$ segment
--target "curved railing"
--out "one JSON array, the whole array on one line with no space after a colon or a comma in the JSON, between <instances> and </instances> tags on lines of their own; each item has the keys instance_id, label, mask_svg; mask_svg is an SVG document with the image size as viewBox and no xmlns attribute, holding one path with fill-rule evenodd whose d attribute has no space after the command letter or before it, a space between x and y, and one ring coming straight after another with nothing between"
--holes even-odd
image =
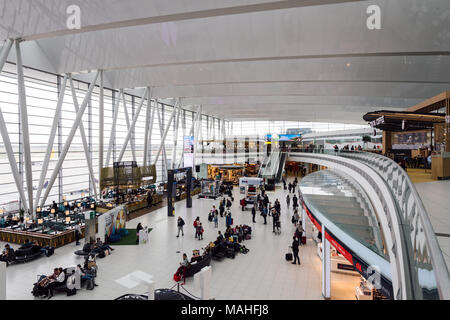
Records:
<instances>
[{"instance_id":1,"label":"curved railing","mask_svg":"<svg viewBox=\"0 0 450 320\"><path fill-rule=\"evenodd\" d=\"M392 246L388 251L394 258L396 267L403 268L401 273L397 270L397 274L403 283L397 285L403 289L395 294L396 298L411 299L449 299L449 283L450 279L444 259L423 204L414 186L406 173L391 159L376 154L360 152L335 152L331 150L297 150L289 156L294 157L301 157L304 162L327 165L322 162L327 161L331 164L349 168L362 176L368 182L372 184L373 192L377 193L382 204L382 210L377 210L380 221L386 220L388 224L388 229L384 228L384 232L391 233L390 237ZM348 160L356 161L359 165L348 162Z\"/></svg>"},{"instance_id":2,"label":"curved railing","mask_svg":"<svg viewBox=\"0 0 450 320\"><path fill-rule=\"evenodd\" d=\"M408 175L396 162L389 158L378 154L372 153L353 151L343 151L338 154L344 157L355 159L365 163L375 169L383 178L389 186L393 195L397 202L402 228L408 243L408 248L411 258L411 262L418 280L416 284L422 290L422 296L416 298L426 298L430 293L427 287L429 287L434 278L441 299L450 299L450 278L444 258L427 213L420 197L414 185Z\"/></svg>"},{"instance_id":3,"label":"curved railing","mask_svg":"<svg viewBox=\"0 0 450 320\"><path fill-rule=\"evenodd\" d=\"M308 152L290 153L289 160L299 162L312 163L341 171L357 180L369 198L376 215L385 240L387 254L391 265L392 297L397 300L402 299L410 299L409 289L411 282L408 272L409 268L405 267L408 263L407 259L404 255L403 244L400 237L401 232L399 228L399 224L397 220L396 205L388 187L380 176L364 163L355 160L337 156L333 154L326 154L314 153L308 150Z\"/></svg>"}]
</instances>

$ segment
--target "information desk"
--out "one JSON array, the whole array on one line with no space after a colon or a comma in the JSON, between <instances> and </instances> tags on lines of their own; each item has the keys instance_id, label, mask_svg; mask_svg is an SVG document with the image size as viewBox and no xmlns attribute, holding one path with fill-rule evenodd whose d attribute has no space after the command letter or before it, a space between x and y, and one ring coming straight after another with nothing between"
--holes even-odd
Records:
<instances>
[{"instance_id":1,"label":"information desk","mask_svg":"<svg viewBox=\"0 0 450 320\"><path fill-rule=\"evenodd\" d=\"M63 231L52 231L51 233L47 233L26 231L20 231L15 228L0 228L0 240L4 242L11 243L21 244L25 243L26 238L32 243L35 239L39 244L41 246L51 246L57 248L63 246L67 244L75 241L75 234L73 226ZM82 239L84 236L84 224L81 227ZM37 229L42 228L38 227Z\"/></svg>"},{"instance_id":2,"label":"information desk","mask_svg":"<svg viewBox=\"0 0 450 320\"><path fill-rule=\"evenodd\" d=\"M438 180L439 179L449 179L450 177L450 152L445 152L441 155L433 155L432 158L432 179Z\"/></svg>"},{"instance_id":3,"label":"information desk","mask_svg":"<svg viewBox=\"0 0 450 320\"><path fill-rule=\"evenodd\" d=\"M131 213L147 207L147 197L145 196L142 200L138 201L128 202L125 204L127 207L128 213ZM96 208L96 211L100 213L104 213L110 210L115 207L115 203L112 207L107 206L107 204L98 204ZM162 202L163 196L158 194L153 194L152 197L153 201L152 202L153 205L158 204Z\"/></svg>"}]
</instances>

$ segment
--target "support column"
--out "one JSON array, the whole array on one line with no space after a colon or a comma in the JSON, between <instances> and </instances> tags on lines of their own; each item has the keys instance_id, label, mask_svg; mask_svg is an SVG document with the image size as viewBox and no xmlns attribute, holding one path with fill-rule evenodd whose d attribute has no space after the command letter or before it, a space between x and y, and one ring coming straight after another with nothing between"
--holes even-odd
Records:
<instances>
[{"instance_id":1,"label":"support column","mask_svg":"<svg viewBox=\"0 0 450 320\"><path fill-rule=\"evenodd\" d=\"M84 152L88 167L89 174L91 182L95 197L97 198L97 191L95 179L91 157L89 152L89 148L87 140L83 122L81 118L78 128L80 133L80 134L83 146ZM69 73L69 77L71 88L72 96L75 113L77 114L79 110L78 100L76 94L75 89L71 75Z\"/></svg>"},{"instance_id":2,"label":"support column","mask_svg":"<svg viewBox=\"0 0 450 320\"><path fill-rule=\"evenodd\" d=\"M178 100L178 108L176 120L174 123L175 130L174 131L174 140L173 144L172 161L172 169L175 169L176 165L175 166L177 151L178 133L179 124L180 120L180 114L182 110L181 109L180 104L180 100Z\"/></svg>"},{"instance_id":3,"label":"support column","mask_svg":"<svg viewBox=\"0 0 450 320\"><path fill-rule=\"evenodd\" d=\"M130 130L130 123L128 109L126 104L126 100L125 95L122 90L122 93L123 103L125 118L127 126L127 130ZM132 131L130 138L130 143L132 154L133 160L136 161L135 149L134 140L134 135ZM147 94L145 93L144 92L144 97L141 99L144 99L145 98Z\"/></svg>"},{"instance_id":4,"label":"support column","mask_svg":"<svg viewBox=\"0 0 450 320\"><path fill-rule=\"evenodd\" d=\"M0 262L0 300L6 300L7 296L6 295L7 286L6 277L7 277L6 270L6 262Z\"/></svg>"},{"instance_id":5,"label":"support column","mask_svg":"<svg viewBox=\"0 0 450 320\"><path fill-rule=\"evenodd\" d=\"M151 163L152 147L152 134L153 130L154 118L156 107L156 100L155 102L155 106L153 107L151 115L150 126L148 134L148 158L147 163L149 164ZM148 107L151 107L151 99L149 92L148 95Z\"/></svg>"},{"instance_id":6,"label":"support column","mask_svg":"<svg viewBox=\"0 0 450 320\"><path fill-rule=\"evenodd\" d=\"M11 171L13 175L20 198L26 212L29 209L27 204L23 186L15 158L13 150L11 144L9 135L3 115L1 108L0 111L0 130L8 160L10 164Z\"/></svg>"},{"instance_id":7,"label":"support column","mask_svg":"<svg viewBox=\"0 0 450 320\"><path fill-rule=\"evenodd\" d=\"M198 111L197 118L195 125L194 144L193 164L193 170L195 170L196 160L197 151L198 145L199 130L201 130L201 118L202 106L200 106Z\"/></svg>"},{"instance_id":8,"label":"support column","mask_svg":"<svg viewBox=\"0 0 450 320\"><path fill-rule=\"evenodd\" d=\"M23 136L24 158L28 199L30 213L34 212L33 211L33 189L32 168L30 142L28 120L27 108L26 101L26 96L24 78L22 60L20 46L20 40L15 40L16 54L16 58L18 87L19 103L20 112L21 120L21 127Z\"/></svg>"},{"instance_id":9,"label":"support column","mask_svg":"<svg viewBox=\"0 0 450 320\"><path fill-rule=\"evenodd\" d=\"M158 125L159 123L161 141L162 143L162 138L164 134L165 129L164 124L164 113L163 106L161 103L161 113L160 115L159 110L158 106L156 111L158 118ZM166 153L165 145L163 143L162 147L162 151L161 151L163 156L162 167L162 179L167 178L166 174L167 174L168 167L168 163ZM167 125L170 126L170 123ZM156 163L155 161L155 165L156 167Z\"/></svg>"},{"instance_id":10,"label":"support column","mask_svg":"<svg viewBox=\"0 0 450 320\"><path fill-rule=\"evenodd\" d=\"M108 167L109 165L111 154L113 150L114 146L115 134L118 115L120 102L121 92L120 90L116 101L115 102L115 106L113 109L113 122L111 128L109 141L106 160L104 167Z\"/></svg>"},{"instance_id":11,"label":"support column","mask_svg":"<svg viewBox=\"0 0 450 320\"><path fill-rule=\"evenodd\" d=\"M450 99L446 99L445 101L446 107L446 113L445 132L445 152L450 152Z\"/></svg>"},{"instance_id":12,"label":"support column","mask_svg":"<svg viewBox=\"0 0 450 320\"><path fill-rule=\"evenodd\" d=\"M72 142L73 138L81 120L91 95L94 88L99 75L98 71L90 85L87 93L77 114L76 113L76 118L67 138L63 148L62 152L54 169L44 196L41 201L41 206L43 206L52 188L56 178L62 165Z\"/></svg>"},{"instance_id":13,"label":"support column","mask_svg":"<svg viewBox=\"0 0 450 320\"><path fill-rule=\"evenodd\" d=\"M165 139L167 135L171 123L174 117L175 112L176 108L174 106L174 108L169 119L169 121L165 129L162 137L161 138L161 143L158 150L157 154L155 158L154 163L156 165L164 145ZM160 122L160 129L161 127L161 120ZM159 118L158 120L160 120Z\"/></svg>"},{"instance_id":14,"label":"support column","mask_svg":"<svg viewBox=\"0 0 450 320\"><path fill-rule=\"evenodd\" d=\"M323 223L322 226L322 294L325 299L330 299L331 297L330 288L331 290L331 281L330 277L331 269L330 244L325 235L327 231Z\"/></svg>"},{"instance_id":15,"label":"support column","mask_svg":"<svg viewBox=\"0 0 450 320\"><path fill-rule=\"evenodd\" d=\"M144 142L143 161L143 166L146 166L147 164L148 153L149 135L150 117L151 105L149 95L147 90L147 104L145 121L144 134Z\"/></svg>"},{"instance_id":16,"label":"support column","mask_svg":"<svg viewBox=\"0 0 450 320\"><path fill-rule=\"evenodd\" d=\"M101 70L100 75L100 81L99 104L99 167L98 171L99 177L98 175L99 187L99 196L101 197L102 193L102 189L101 191L100 186L101 171L103 167L104 159L103 160L104 150L104 72L105 71Z\"/></svg>"},{"instance_id":17,"label":"support column","mask_svg":"<svg viewBox=\"0 0 450 320\"><path fill-rule=\"evenodd\" d=\"M35 200L34 207L37 208L40 198L41 194L48 168L51 154L53 148L55 136L56 136L56 131L58 126L58 122L61 112L62 105L65 93L67 81L67 75L64 75L63 84L62 84L54 116L50 133L42 167Z\"/></svg>"},{"instance_id":18,"label":"support column","mask_svg":"<svg viewBox=\"0 0 450 320\"><path fill-rule=\"evenodd\" d=\"M5 43L2 50L0 54L0 74L6 61L9 55L13 42L13 40L12 39L8 39Z\"/></svg>"}]
</instances>

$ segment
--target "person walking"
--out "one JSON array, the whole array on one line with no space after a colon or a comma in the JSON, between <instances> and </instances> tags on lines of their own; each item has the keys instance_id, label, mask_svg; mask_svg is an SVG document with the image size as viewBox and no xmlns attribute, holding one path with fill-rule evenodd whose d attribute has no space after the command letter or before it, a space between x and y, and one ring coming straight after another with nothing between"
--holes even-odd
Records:
<instances>
[{"instance_id":1,"label":"person walking","mask_svg":"<svg viewBox=\"0 0 450 320\"><path fill-rule=\"evenodd\" d=\"M203 234L204 230L202 226L202 223L199 223L197 227L198 240L203 240Z\"/></svg>"},{"instance_id":2,"label":"person walking","mask_svg":"<svg viewBox=\"0 0 450 320\"><path fill-rule=\"evenodd\" d=\"M149 191L148 190L147 197L147 207L150 208L152 204L153 200L152 195L151 193L153 192Z\"/></svg>"},{"instance_id":3,"label":"person walking","mask_svg":"<svg viewBox=\"0 0 450 320\"><path fill-rule=\"evenodd\" d=\"M224 205L225 200L223 200L225 199L221 200L219 207L220 215L222 217L224 216L225 208L225 203Z\"/></svg>"},{"instance_id":4,"label":"person walking","mask_svg":"<svg viewBox=\"0 0 450 320\"><path fill-rule=\"evenodd\" d=\"M298 261L299 266L300 264L299 253L299 242L298 240L295 236L293 237L292 248L294 259L292 263L292 264L296 264L297 259Z\"/></svg>"},{"instance_id":5,"label":"person walking","mask_svg":"<svg viewBox=\"0 0 450 320\"><path fill-rule=\"evenodd\" d=\"M266 207L265 205L262 213L264 220L264 224L268 224L267 223L266 219L268 214L268 209L267 204Z\"/></svg>"},{"instance_id":6,"label":"person walking","mask_svg":"<svg viewBox=\"0 0 450 320\"><path fill-rule=\"evenodd\" d=\"M296 225L297 225L298 222L300 218L297 208L294 212L293 217L293 224Z\"/></svg>"},{"instance_id":7,"label":"person walking","mask_svg":"<svg viewBox=\"0 0 450 320\"><path fill-rule=\"evenodd\" d=\"M195 233L195 237L197 240L198 235L198 231L197 233L198 229L197 228L200 223L200 219L201 218L197 217L193 224Z\"/></svg>"},{"instance_id":8,"label":"person walking","mask_svg":"<svg viewBox=\"0 0 450 320\"><path fill-rule=\"evenodd\" d=\"M272 211L273 225L273 233L275 233L275 229L277 226L277 225L279 218L279 212L278 214L277 210L273 209Z\"/></svg>"},{"instance_id":9,"label":"person walking","mask_svg":"<svg viewBox=\"0 0 450 320\"><path fill-rule=\"evenodd\" d=\"M136 244L140 243L139 242L139 234L140 230L143 230L143 228L140 222L139 222L136 228L136 237L137 235Z\"/></svg>"},{"instance_id":10,"label":"person walking","mask_svg":"<svg viewBox=\"0 0 450 320\"><path fill-rule=\"evenodd\" d=\"M289 208L290 204L290 198L289 193L286 198L287 208Z\"/></svg>"},{"instance_id":11,"label":"person walking","mask_svg":"<svg viewBox=\"0 0 450 320\"><path fill-rule=\"evenodd\" d=\"M80 224L78 221L77 224L75 226L75 233L76 245L77 245L81 244L79 242L81 235L81 229Z\"/></svg>"},{"instance_id":12,"label":"person walking","mask_svg":"<svg viewBox=\"0 0 450 320\"><path fill-rule=\"evenodd\" d=\"M177 221L178 233L176 237L179 237L180 230L182 234L182 236L184 236L183 225L184 227L185 223L183 219L179 216Z\"/></svg>"},{"instance_id":13,"label":"person walking","mask_svg":"<svg viewBox=\"0 0 450 320\"><path fill-rule=\"evenodd\" d=\"M289 193L291 193L292 187L292 183L290 182L289 181L288 188Z\"/></svg>"},{"instance_id":14,"label":"person walking","mask_svg":"<svg viewBox=\"0 0 450 320\"><path fill-rule=\"evenodd\" d=\"M218 228L218 212L216 211L213 218L214 223L214 227L217 228Z\"/></svg>"},{"instance_id":15,"label":"person walking","mask_svg":"<svg viewBox=\"0 0 450 320\"><path fill-rule=\"evenodd\" d=\"M255 209L256 204L254 204L252 208L252 221L253 223L257 222L255 221L256 211L256 207Z\"/></svg>"},{"instance_id":16,"label":"person walking","mask_svg":"<svg viewBox=\"0 0 450 320\"><path fill-rule=\"evenodd\" d=\"M292 199L293 203L293 207L295 210L298 206L298 199L296 195L294 194L293 198Z\"/></svg>"}]
</instances>

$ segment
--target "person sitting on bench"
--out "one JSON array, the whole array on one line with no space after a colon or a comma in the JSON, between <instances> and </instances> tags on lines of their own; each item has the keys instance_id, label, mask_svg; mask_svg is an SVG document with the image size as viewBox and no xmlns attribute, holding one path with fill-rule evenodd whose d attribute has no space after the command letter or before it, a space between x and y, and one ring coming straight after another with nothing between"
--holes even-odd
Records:
<instances>
[{"instance_id":1,"label":"person sitting on bench","mask_svg":"<svg viewBox=\"0 0 450 320\"><path fill-rule=\"evenodd\" d=\"M53 295L53 289L63 283L65 279L65 275L62 268L54 268L54 273L51 275L47 277L40 279L39 284L44 290L44 297L48 296L48 300L49 299L54 296Z\"/></svg>"},{"instance_id":2,"label":"person sitting on bench","mask_svg":"<svg viewBox=\"0 0 450 320\"><path fill-rule=\"evenodd\" d=\"M180 261L180 267L177 269L176 274L183 277L185 283L186 278L185 276L188 268L190 267L190 264L187 258L187 257L186 253L183 253L183 259L181 263Z\"/></svg>"},{"instance_id":3,"label":"person sitting on bench","mask_svg":"<svg viewBox=\"0 0 450 320\"><path fill-rule=\"evenodd\" d=\"M114 249L109 246L108 244L104 244L99 237L97 240L95 244L94 243L94 247L93 251L106 250L108 251L108 254L110 254L110 252L114 250Z\"/></svg>"},{"instance_id":4,"label":"person sitting on bench","mask_svg":"<svg viewBox=\"0 0 450 320\"><path fill-rule=\"evenodd\" d=\"M24 245L23 243L19 248L20 249L27 249L32 247L33 245L32 241L31 243L29 239L25 239Z\"/></svg>"},{"instance_id":5,"label":"person sitting on bench","mask_svg":"<svg viewBox=\"0 0 450 320\"><path fill-rule=\"evenodd\" d=\"M12 261L14 256L14 250L11 248L10 248L9 244L5 244L5 246L1 256L0 257L0 261L2 261L6 262L7 267L8 266L10 261Z\"/></svg>"}]
</instances>

